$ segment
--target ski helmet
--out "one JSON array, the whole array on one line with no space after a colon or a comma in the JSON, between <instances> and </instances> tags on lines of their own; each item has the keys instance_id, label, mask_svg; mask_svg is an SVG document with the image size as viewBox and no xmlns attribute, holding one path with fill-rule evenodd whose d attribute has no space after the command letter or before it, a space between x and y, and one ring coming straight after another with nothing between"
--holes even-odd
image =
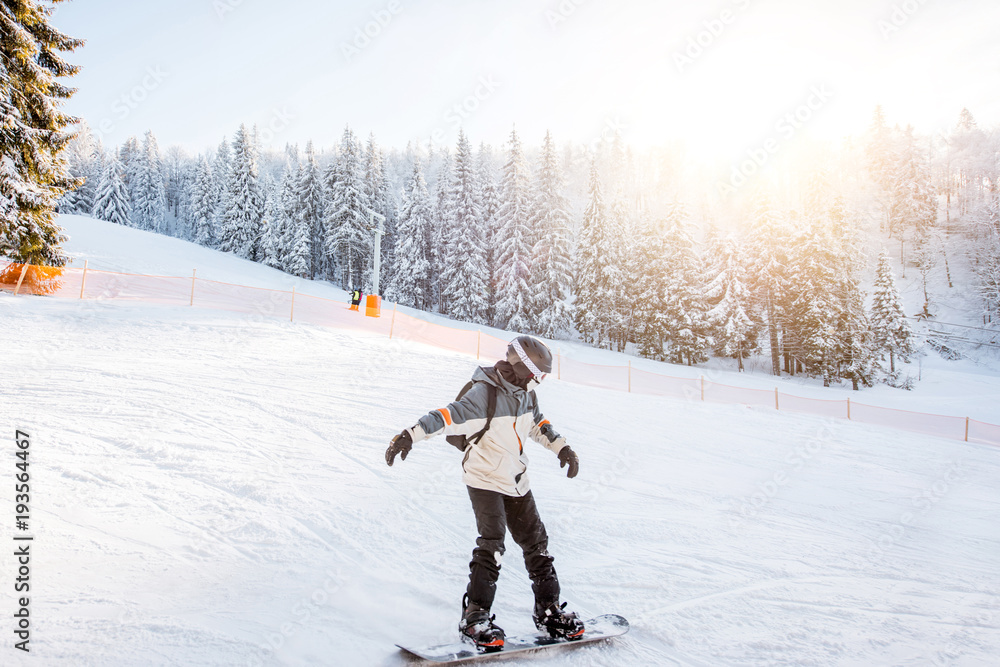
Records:
<instances>
[{"instance_id":1,"label":"ski helmet","mask_svg":"<svg viewBox=\"0 0 1000 667\"><path fill-rule=\"evenodd\" d=\"M507 361L511 363L518 378L522 380L534 379L538 383L552 370L552 356L548 347L541 341L531 336L521 335L510 342L507 351Z\"/></svg>"}]
</instances>

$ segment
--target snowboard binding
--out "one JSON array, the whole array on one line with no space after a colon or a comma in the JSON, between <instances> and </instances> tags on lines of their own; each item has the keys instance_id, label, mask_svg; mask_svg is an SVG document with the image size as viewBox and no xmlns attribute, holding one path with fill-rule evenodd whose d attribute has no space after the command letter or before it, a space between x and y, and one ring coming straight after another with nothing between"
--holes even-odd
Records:
<instances>
[{"instance_id":1,"label":"snowboard binding","mask_svg":"<svg viewBox=\"0 0 1000 667\"><path fill-rule=\"evenodd\" d=\"M489 615L489 610L469 601L467 594L463 600L463 615L459 625L459 630L462 636L463 640L476 646L481 652L496 652L503 650L505 637L503 629L494 624L495 616Z\"/></svg>"},{"instance_id":2,"label":"snowboard binding","mask_svg":"<svg viewBox=\"0 0 1000 667\"><path fill-rule=\"evenodd\" d=\"M585 630L584 623L575 612L565 612L567 603L554 603L544 606L536 605L533 617L536 628L541 631L548 633L550 637L571 640L577 640L583 637Z\"/></svg>"}]
</instances>

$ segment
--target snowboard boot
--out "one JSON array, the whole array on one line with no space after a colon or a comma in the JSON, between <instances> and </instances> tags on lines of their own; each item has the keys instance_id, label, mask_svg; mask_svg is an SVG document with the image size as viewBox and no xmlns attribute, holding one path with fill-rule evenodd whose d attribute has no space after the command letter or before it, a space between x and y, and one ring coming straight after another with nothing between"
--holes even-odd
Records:
<instances>
[{"instance_id":1,"label":"snowboard boot","mask_svg":"<svg viewBox=\"0 0 1000 667\"><path fill-rule=\"evenodd\" d=\"M493 623L495 616L490 616L489 610L469 601L467 594L463 599L463 614L459 625L459 629L464 641L469 642L486 652L494 652L502 650L504 645L504 631Z\"/></svg>"},{"instance_id":2,"label":"snowboard boot","mask_svg":"<svg viewBox=\"0 0 1000 667\"><path fill-rule=\"evenodd\" d=\"M570 640L580 639L583 635L585 630L583 621L573 612L565 612L566 603L559 604L556 602L546 605L536 603L533 619L538 630L547 632L552 638L564 638Z\"/></svg>"}]
</instances>

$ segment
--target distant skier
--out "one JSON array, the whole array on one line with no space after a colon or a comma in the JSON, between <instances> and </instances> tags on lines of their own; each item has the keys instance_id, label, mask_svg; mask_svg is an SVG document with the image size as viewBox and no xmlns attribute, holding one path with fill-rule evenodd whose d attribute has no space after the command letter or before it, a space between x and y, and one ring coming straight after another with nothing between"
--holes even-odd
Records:
<instances>
[{"instance_id":1,"label":"distant skier","mask_svg":"<svg viewBox=\"0 0 1000 667\"><path fill-rule=\"evenodd\" d=\"M358 311L362 298L362 291L358 289L353 289L351 292L351 305L350 310Z\"/></svg>"},{"instance_id":2,"label":"distant skier","mask_svg":"<svg viewBox=\"0 0 1000 667\"><path fill-rule=\"evenodd\" d=\"M522 444L529 437L557 454L562 468L568 465L567 477L574 478L578 474L579 458L541 414L533 389L552 371L552 356L546 345L536 338L520 335L509 344L506 357L491 367L480 367L474 372L472 386L454 402L421 418L417 424L394 437L384 456L391 467L397 454L405 461L413 443L442 433L468 438L462 465L480 536L470 564L470 579L463 601L463 611L459 629L465 639L486 650L502 650L505 632L493 623L496 617L490 615L503 555L506 527L514 540L522 549L535 598L533 619L537 628L553 636L574 639L583 636L585 626L575 613L565 611L566 604L559 604L560 588L552 557L547 551L548 537L529 487L527 472L528 459Z\"/></svg>"}]
</instances>

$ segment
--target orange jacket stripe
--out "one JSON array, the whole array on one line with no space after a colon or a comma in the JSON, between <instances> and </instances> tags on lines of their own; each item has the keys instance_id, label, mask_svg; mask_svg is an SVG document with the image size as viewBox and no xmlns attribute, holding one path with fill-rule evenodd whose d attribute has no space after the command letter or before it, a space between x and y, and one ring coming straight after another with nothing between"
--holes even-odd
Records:
<instances>
[{"instance_id":1,"label":"orange jacket stripe","mask_svg":"<svg viewBox=\"0 0 1000 667\"><path fill-rule=\"evenodd\" d=\"M452 424L452 419L449 411L446 407L438 410L442 415L447 426Z\"/></svg>"}]
</instances>

